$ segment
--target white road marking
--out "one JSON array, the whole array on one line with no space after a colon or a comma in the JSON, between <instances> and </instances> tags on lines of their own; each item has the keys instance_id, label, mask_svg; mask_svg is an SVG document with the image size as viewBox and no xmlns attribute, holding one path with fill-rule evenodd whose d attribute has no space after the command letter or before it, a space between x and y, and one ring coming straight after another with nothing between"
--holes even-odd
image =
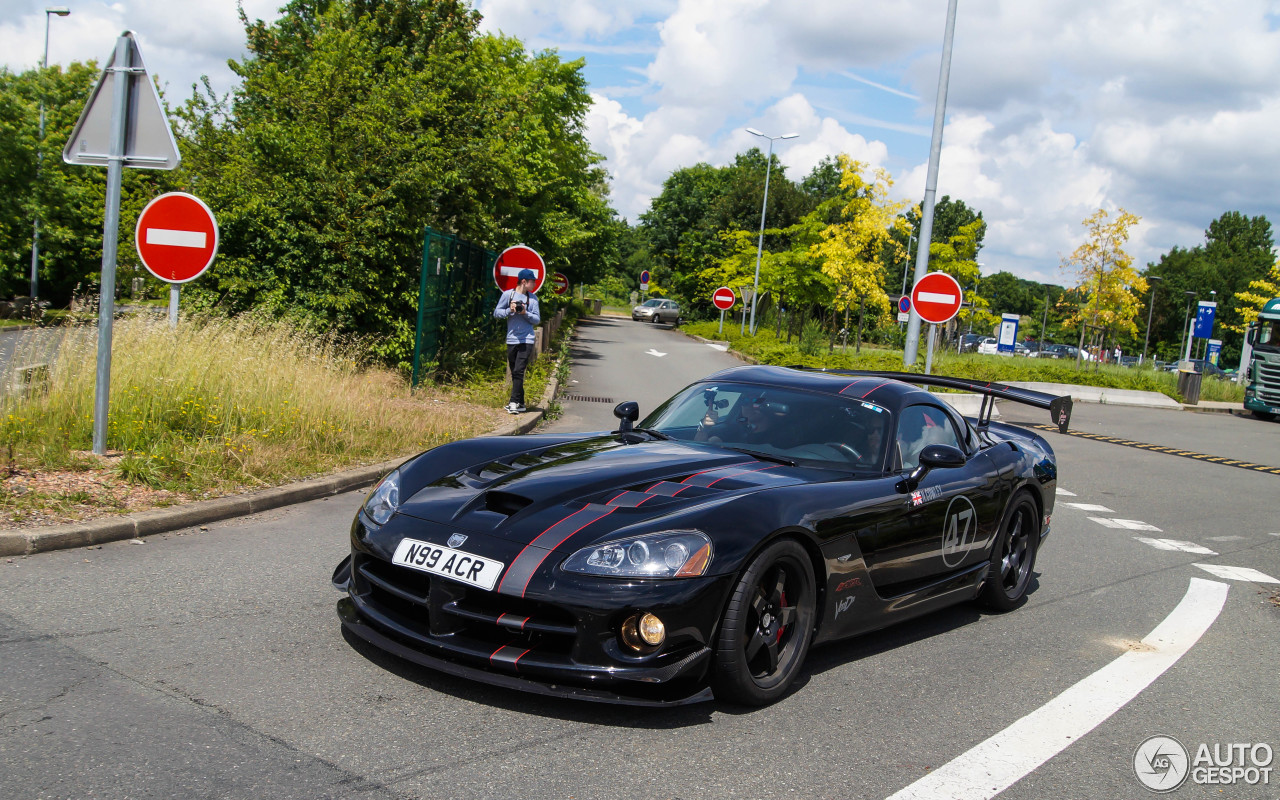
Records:
<instances>
[{"instance_id":1,"label":"white road marking","mask_svg":"<svg viewBox=\"0 0 1280 800\"><path fill-rule=\"evenodd\" d=\"M1064 496L1073 497L1077 496L1076 494L1067 490L1066 490L1059 487L1055 489L1058 496Z\"/></svg>"},{"instance_id":2,"label":"white road marking","mask_svg":"<svg viewBox=\"0 0 1280 800\"><path fill-rule=\"evenodd\" d=\"M721 352L725 352L729 349L729 345L710 343L708 343L708 346Z\"/></svg>"},{"instance_id":3,"label":"white road marking","mask_svg":"<svg viewBox=\"0 0 1280 800\"><path fill-rule=\"evenodd\" d=\"M1280 532L1272 532L1268 534L1272 536L1280 537Z\"/></svg>"},{"instance_id":4,"label":"white road marking","mask_svg":"<svg viewBox=\"0 0 1280 800\"><path fill-rule=\"evenodd\" d=\"M956 302L956 296L953 294L945 294L933 292L922 292L917 293L917 302L932 302L946 304L952 304Z\"/></svg>"},{"instance_id":5,"label":"white road marking","mask_svg":"<svg viewBox=\"0 0 1280 800\"><path fill-rule=\"evenodd\" d=\"M1160 532L1162 529L1139 520L1117 519L1094 517L1087 518L1107 527L1115 529L1138 530L1146 530Z\"/></svg>"},{"instance_id":6,"label":"white road marking","mask_svg":"<svg viewBox=\"0 0 1280 800\"><path fill-rule=\"evenodd\" d=\"M1084 511L1108 513L1114 513L1112 509L1101 505L1083 503L1069 502L1063 502L1062 505L1072 507Z\"/></svg>"},{"instance_id":7,"label":"white road marking","mask_svg":"<svg viewBox=\"0 0 1280 800\"><path fill-rule=\"evenodd\" d=\"M154 228L147 228L145 238L146 244L175 246L193 248L206 248L207 237L205 232Z\"/></svg>"},{"instance_id":8,"label":"white road marking","mask_svg":"<svg viewBox=\"0 0 1280 800\"><path fill-rule=\"evenodd\" d=\"M1137 540L1161 550L1176 551L1216 556L1218 553L1195 543L1178 540L1141 537L1133 537Z\"/></svg>"},{"instance_id":9,"label":"white road marking","mask_svg":"<svg viewBox=\"0 0 1280 800\"><path fill-rule=\"evenodd\" d=\"M655 351L657 350L652 348L644 352L650 355L657 357L665 357L666 353Z\"/></svg>"},{"instance_id":10,"label":"white road marking","mask_svg":"<svg viewBox=\"0 0 1280 800\"><path fill-rule=\"evenodd\" d=\"M1226 535L1228 536L1207 537L1213 541L1223 542L1240 541L1245 540L1245 537L1236 535Z\"/></svg>"},{"instance_id":11,"label":"white road marking","mask_svg":"<svg viewBox=\"0 0 1280 800\"><path fill-rule=\"evenodd\" d=\"M1220 578L1231 580L1236 580L1260 583L1280 583L1280 580L1259 571L1245 567L1237 567L1221 565L1213 565L1196 563L1196 566Z\"/></svg>"},{"instance_id":12,"label":"white road marking","mask_svg":"<svg viewBox=\"0 0 1280 800\"><path fill-rule=\"evenodd\" d=\"M1071 745L1118 711L1186 654L1218 617L1225 602L1229 585L1193 577L1185 595L1173 612L1142 641L1145 649L1129 651L998 733L891 796L888 800L931 800L942 797L951 800L989 800Z\"/></svg>"}]
</instances>

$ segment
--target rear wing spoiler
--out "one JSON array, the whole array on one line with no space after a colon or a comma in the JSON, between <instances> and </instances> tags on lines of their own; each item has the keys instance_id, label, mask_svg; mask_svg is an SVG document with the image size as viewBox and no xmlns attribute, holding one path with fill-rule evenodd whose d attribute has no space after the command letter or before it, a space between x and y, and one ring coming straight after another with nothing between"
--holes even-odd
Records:
<instances>
[{"instance_id":1,"label":"rear wing spoiler","mask_svg":"<svg viewBox=\"0 0 1280 800\"><path fill-rule=\"evenodd\" d=\"M1073 404L1070 395L1057 396L1024 388L995 383L943 376L881 371L831 370L815 370L811 368L795 367L801 369L853 376L890 379L912 384L957 389L981 394L983 398L978 420L979 427L987 427L997 399L1009 400L1050 411L1051 421L1061 433L1068 433Z\"/></svg>"}]
</instances>

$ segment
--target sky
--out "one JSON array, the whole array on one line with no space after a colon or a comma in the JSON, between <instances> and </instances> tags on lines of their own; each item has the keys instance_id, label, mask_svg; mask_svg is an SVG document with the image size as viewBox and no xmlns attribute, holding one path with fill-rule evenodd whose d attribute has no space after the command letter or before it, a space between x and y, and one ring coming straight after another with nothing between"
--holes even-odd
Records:
<instances>
[{"instance_id":1,"label":"sky","mask_svg":"<svg viewBox=\"0 0 1280 800\"><path fill-rule=\"evenodd\" d=\"M1199 245L1210 222L1229 210L1280 219L1280 0L1071 0L1067 2L964 0L958 7L937 190L982 212L988 228L981 257L983 275L1005 270L1029 279L1057 283L1071 282L1060 263L1084 240L1083 220L1098 209L1122 208L1141 217L1127 249L1142 266L1172 248ZM582 58L593 101L586 133L610 175L613 206L634 223L673 170L702 162L723 166L752 146L769 147L745 128L799 137L774 144L789 177L800 181L822 158L843 152L893 175L895 197L919 202L924 194L947 6L944 0L477 0L487 31L518 37L532 50L554 49L566 60ZM233 0L122 0L112 3L65 0L70 16L50 18L49 63L106 59L120 30L134 30L148 68L164 83L171 102L183 98L204 74L220 92L235 86L226 60L244 56L244 32ZM31 69L43 55L46 5L26 0L0 3L0 60L11 70ZM274 19L279 0L243 0L249 18Z\"/></svg>"}]
</instances>

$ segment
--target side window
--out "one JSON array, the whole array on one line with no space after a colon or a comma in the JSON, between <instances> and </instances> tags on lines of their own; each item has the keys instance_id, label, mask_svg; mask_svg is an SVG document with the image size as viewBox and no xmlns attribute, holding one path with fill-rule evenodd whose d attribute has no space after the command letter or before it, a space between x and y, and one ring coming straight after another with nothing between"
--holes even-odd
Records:
<instances>
[{"instance_id":1,"label":"side window","mask_svg":"<svg viewBox=\"0 0 1280 800\"><path fill-rule=\"evenodd\" d=\"M927 405L908 406L900 415L896 443L902 469L914 469L918 464L919 453L929 444L946 444L962 449L953 424L946 413L942 409Z\"/></svg>"}]
</instances>

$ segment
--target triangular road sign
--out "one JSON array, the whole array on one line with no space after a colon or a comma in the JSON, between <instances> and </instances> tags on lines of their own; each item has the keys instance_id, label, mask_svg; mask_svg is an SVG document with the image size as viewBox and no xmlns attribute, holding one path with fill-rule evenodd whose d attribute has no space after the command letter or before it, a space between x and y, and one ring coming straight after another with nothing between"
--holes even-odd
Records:
<instances>
[{"instance_id":1,"label":"triangular road sign","mask_svg":"<svg viewBox=\"0 0 1280 800\"><path fill-rule=\"evenodd\" d=\"M122 34L129 42L128 62L117 67L114 49L63 151L63 159L67 164L107 166L110 161L111 124L115 95L114 73L122 68L129 72L123 167L173 170L179 165L180 155L157 91L147 72L139 49L131 31Z\"/></svg>"}]
</instances>

